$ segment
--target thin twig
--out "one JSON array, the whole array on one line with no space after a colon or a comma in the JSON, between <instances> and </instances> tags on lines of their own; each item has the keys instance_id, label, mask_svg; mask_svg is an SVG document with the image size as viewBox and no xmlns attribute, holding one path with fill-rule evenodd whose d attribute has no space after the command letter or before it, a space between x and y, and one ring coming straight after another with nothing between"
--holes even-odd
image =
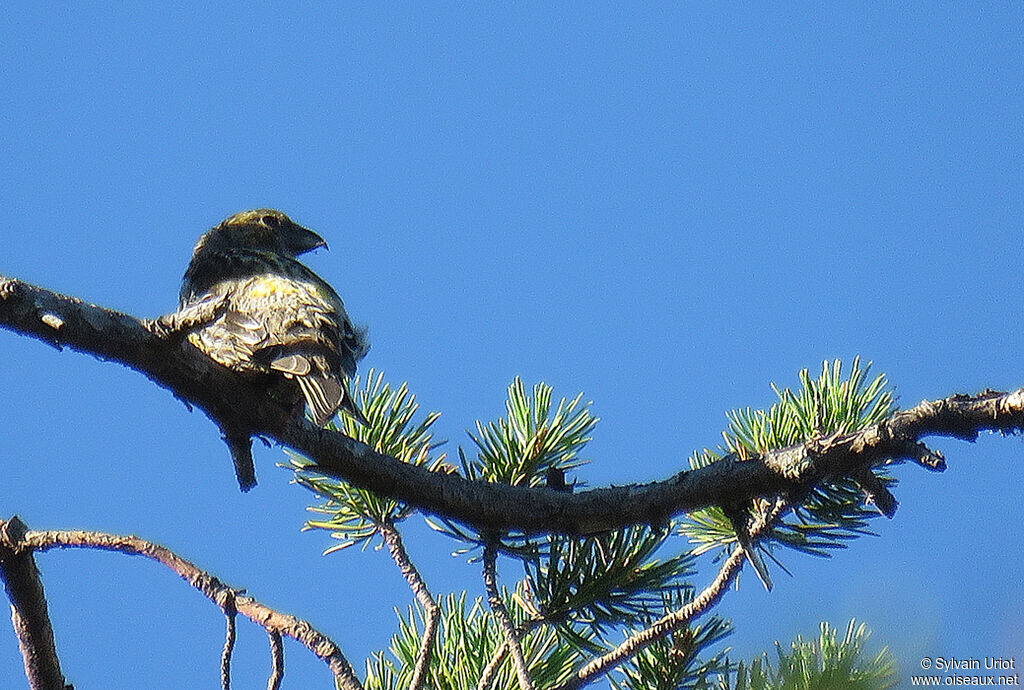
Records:
<instances>
[{"instance_id":1,"label":"thin twig","mask_svg":"<svg viewBox=\"0 0 1024 690\"><path fill-rule=\"evenodd\" d=\"M725 560L711 583L687 604L667 614L643 630L632 635L611 651L591 661L578 671L576 676L555 690L574 690L592 682L605 675L623 662L639 653L644 648L682 628L717 604L740 571L742 565L746 558L743 548L736 548ZM757 537L764 533L790 506L784 501L778 498L772 509L754 521L750 528L751 537Z\"/></svg>"},{"instance_id":2,"label":"thin twig","mask_svg":"<svg viewBox=\"0 0 1024 690\"><path fill-rule=\"evenodd\" d=\"M25 542L26 526L16 515L7 521L0 520L0 575L11 603L11 619L23 659L27 681L31 690L61 690L69 688L61 671L43 587L31 548L27 548Z\"/></svg>"},{"instance_id":3,"label":"thin twig","mask_svg":"<svg viewBox=\"0 0 1024 690\"><path fill-rule=\"evenodd\" d=\"M509 644L506 638L495 652L493 656L483 670L479 679L476 690L490 690L496 676L498 669L508 653Z\"/></svg>"},{"instance_id":4,"label":"thin twig","mask_svg":"<svg viewBox=\"0 0 1024 690\"><path fill-rule=\"evenodd\" d=\"M407 690L419 690L426 678L429 666L440 613L439 608L421 576L405 550L401 535L392 522L377 524L377 530L387 546L392 557L417 599L424 612L425 626L412 677Z\"/></svg>"},{"instance_id":5,"label":"thin twig","mask_svg":"<svg viewBox=\"0 0 1024 690\"><path fill-rule=\"evenodd\" d=\"M483 668L483 672L480 675L480 679L476 684L476 690L490 690L490 686L494 684L495 678L498 674L498 670L509 651L509 645L508 640L504 640L498 649Z\"/></svg>"},{"instance_id":6,"label":"thin twig","mask_svg":"<svg viewBox=\"0 0 1024 690\"><path fill-rule=\"evenodd\" d=\"M279 632L272 630L267 630L271 649L272 671L267 686L268 690L279 690L284 677L284 653L282 637Z\"/></svg>"},{"instance_id":7,"label":"thin twig","mask_svg":"<svg viewBox=\"0 0 1024 690\"><path fill-rule=\"evenodd\" d=\"M506 638L495 652L492 658L484 668L479 679L476 690L490 690L496 676L498 669L505 658L509 648L508 640ZM516 639L520 639L535 628L545 622L543 619L531 619L521 623L516 629Z\"/></svg>"},{"instance_id":8,"label":"thin twig","mask_svg":"<svg viewBox=\"0 0 1024 690\"><path fill-rule=\"evenodd\" d=\"M502 630L507 647L511 650L513 662L521 690L533 690L533 685L517 634L517 632L498 590L496 570L497 540L492 538L486 541L483 557L483 577L490 607Z\"/></svg>"},{"instance_id":9,"label":"thin twig","mask_svg":"<svg viewBox=\"0 0 1024 690\"><path fill-rule=\"evenodd\" d=\"M279 612L221 583L218 579L164 547L133 536L123 536L84 531L27 531L23 541L24 548L41 551L57 548L94 548L142 556L160 563L176 573L216 604L228 591L233 592L237 611L265 629L295 639L327 664L338 687L344 690L363 690L363 686L356 676L350 664L333 641L306 621Z\"/></svg>"},{"instance_id":10,"label":"thin twig","mask_svg":"<svg viewBox=\"0 0 1024 690\"><path fill-rule=\"evenodd\" d=\"M221 684L223 690L230 690L230 669L231 659L236 639L236 617L237 613L234 593L230 591L224 594L222 607L226 620L225 640L221 660Z\"/></svg>"}]
</instances>

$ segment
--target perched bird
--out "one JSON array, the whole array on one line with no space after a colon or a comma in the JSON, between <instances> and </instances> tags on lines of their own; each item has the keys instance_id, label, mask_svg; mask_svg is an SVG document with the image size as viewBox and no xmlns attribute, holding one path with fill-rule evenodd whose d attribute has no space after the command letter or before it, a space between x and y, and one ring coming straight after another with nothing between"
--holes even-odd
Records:
<instances>
[{"instance_id":1,"label":"perched bird","mask_svg":"<svg viewBox=\"0 0 1024 690\"><path fill-rule=\"evenodd\" d=\"M304 400L316 425L323 426L340 408L362 423L366 423L347 388L347 381L355 374L356 364L368 348L363 330L354 328L336 291L295 257L327 244L319 235L293 222L288 216L278 210L258 209L234 214L204 234L196 245L180 293L179 311L211 298L225 298L224 307L213 321L199 326L187 334L189 342L221 365L242 373L268 375L281 381L283 390L301 391L293 395L296 404ZM256 482L239 474L240 483Z\"/></svg>"}]
</instances>

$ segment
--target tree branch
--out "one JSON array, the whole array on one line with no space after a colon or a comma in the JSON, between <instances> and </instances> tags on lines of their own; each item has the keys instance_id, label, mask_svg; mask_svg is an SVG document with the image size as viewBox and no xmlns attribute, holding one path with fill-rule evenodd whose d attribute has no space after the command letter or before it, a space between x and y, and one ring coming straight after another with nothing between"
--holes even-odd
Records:
<instances>
[{"instance_id":1,"label":"tree branch","mask_svg":"<svg viewBox=\"0 0 1024 690\"><path fill-rule=\"evenodd\" d=\"M272 669L267 686L268 690L279 690L284 677L284 654L282 638L279 632L271 630L267 630L271 649Z\"/></svg>"},{"instance_id":2,"label":"tree branch","mask_svg":"<svg viewBox=\"0 0 1024 690\"><path fill-rule=\"evenodd\" d=\"M577 672L577 676L555 690L576 690L606 675L615 668L641 651L646 647L687 625L693 620L709 610L719 602L740 571L746 556L745 550L738 546L725 560L716 576L693 600L680 608L667 614L646 628L630 636L618 646L605 654L592 660ZM769 512L754 521L750 528L750 537L755 538L763 535L790 506L779 498Z\"/></svg>"},{"instance_id":3,"label":"tree branch","mask_svg":"<svg viewBox=\"0 0 1024 690\"><path fill-rule=\"evenodd\" d=\"M221 598L223 602L221 605L224 612L226 621L225 642L222 653L221 664L221 680L222 690L230 690L230 669L231 659L236 640L236 623L237 611L235 606L234 595L233 591L227 591Z\"/></svg>"},{"instance_id":4,"label":"tree branch","mask_svg":"<svg viewBox=\"0 0 1024 690\"><path fill-rule=\"evenodd\" d=\"M505 638L497 649L489 662L484 668L476 687L476 690L490 690L500 666L509 650L509 639ZM544 622L542 619L529 619L520 623L520 625L516 627L514 639L520 639L525 635L529 633Z\"/></svg>"},{"instance_id":5,"label":"tree branch","mask_svg":"<svg viewBox=\"0 0 1024 690\"><path fill-rule=\"evenodd\" d=\"M589 534L635 524L664 524L673 516L710 505L741 504L755 497L793 493L824 478L844 476L891 458L907 458L941 470L941 457L916 445L924 436L951 436L972 441L981 430L1014 431L1024 428L1024 389L1009 393L986 391L975 396L957 396L917 405L863 431L811 441L744 460L731 456L700 469L681 472L663 481L569 493L543 488L527 488L472 481L404 463L379 453L337 432L319 429L302 419L296 419L269 398L255 380L222 368L183 340L161 337L138 319L0 276L0 326L59 347L65 345L136 369L183 400L200 408L232 439L240 433L270 437L315 461L315 470L481 530Z\"/></svg>"},{"instance_id":6,"label":"tree branch","mask_svg":"<svg viewBox=\"0 0 1024 690\"><path fill-rule=\"evenodd\" d=\"M289 637L299 642L328 665L338 687L344 690L364 690L351 666L331 639L312 627L308 622L280 613L224 584L216 578L164 547L133 536L121 536L89 531L26 531L18 543L20 552L46 551L55 548L93 548L142 556L159 563L170 569L220 607L225 609L227 598L233 600L235 610L266 630L269 634Z\"/></svg>"},{"instance_id":7,"label":"tree branch","mask_svg":"<svg viewBox=\"0 0 1024 690\"><path fill-rule=\"evenodd\" d=\"M392 523L377 524L377 530L387 546L392 557L424 611L425 626L411 681L407 690L419 690L425 680L430 661L440 613L439 608L421 576L405 550L400 533Z\"/></svg>"},{"instance_id":8,"label":"tree branch","mask_svg":"<svg viewBox=\"0 0 1024 690\"><path fill-rule=\"evenodd\" d=\"M22 655L30 690L71 690L71 685L65 683L57 655L42 584L31 548L26 545L26 527L16 515L9 520L0 522L0 577L3 581L10 601L12 622Z\"/></svg>"},{"instance_id":9,"label":"tree branch","mask_svg":"<svg viewBox=\"0 0 1024 690\"><path fill-rule=\"evenodd\" d=\"M496 566L497 548L497 538L491 537L486 540L483 556L483 577L490 607L503 633L506 645L511 652L514 666L519 684L520 690L533 690L534 686L530 677L526 661L518 638L516 629L502 600L497 584Z\"/></svg>"}]
</instances>

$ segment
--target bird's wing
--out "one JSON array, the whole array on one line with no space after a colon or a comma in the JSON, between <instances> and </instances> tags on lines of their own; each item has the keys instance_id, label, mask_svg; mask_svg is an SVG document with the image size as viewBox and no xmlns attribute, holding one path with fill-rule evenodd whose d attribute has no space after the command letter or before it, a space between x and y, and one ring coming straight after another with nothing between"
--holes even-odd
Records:
<instances>
[{"instance_id":1,"label":"bird's wing","mask_svg":"<svg viewBox=\"0 0 1024 690\"><path fill-rule=\"evenodd\" d=\"M253 359L253 353L261 347L268 340L269 336L266 326L263 322L244 313L229 308L214 321L189 334L189 340L201 350L220 364L233 368L247 365Z\"/></svg>"},{"instance_id":2,"label":"bird's wing","mask_svg":"<svg viewBox=\"0 0 1024 690\"><path fill-rule=\"evenodd\" d=\"M228 297L228 307L218 319L189 336L194 343L199 339L200 348L219 363L233 368L279 372L297 381L316 423L321 426L341 407L359 421L365 421L345 387L346 380L355 374L357 360L366 352L365 335L351 324L340 298L329 285L300 263L279 258L274 272L251 275L243 279L223 281L212 289Z\"/></svg>"}]
</instances>

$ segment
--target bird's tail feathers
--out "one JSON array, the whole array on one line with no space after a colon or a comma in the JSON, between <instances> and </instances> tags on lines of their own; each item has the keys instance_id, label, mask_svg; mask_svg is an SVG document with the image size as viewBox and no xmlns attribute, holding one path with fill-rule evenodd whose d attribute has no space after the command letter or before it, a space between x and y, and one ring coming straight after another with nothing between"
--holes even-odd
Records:
<instances>
[{"instance_id":1,"label":"bird's tail feathers","mask_svg":"<svg viewBox=\"0 0 1024 690\"><path fill-rule=\"evenodd\" d=\"M351 393L348 389L347 382L342 383L333 378L311 375L295 376L312 415L314 423L322 428L334 415L338 410L342 410L360 424L368 427L369 423L357 405Z\"/></svg>"},{"instance_id":2,"label":"bird's tail feathers","mask_svg":"<svg viewBox=\"0 0 1024 690\"><path fill-rule=\"evenodd\" d=\"M295 376L312 415L314 423L319 427L323 427L335 413L341 404L344 396L344 390L336 379L312 375Z\"/></svg>"}]
</instances>

